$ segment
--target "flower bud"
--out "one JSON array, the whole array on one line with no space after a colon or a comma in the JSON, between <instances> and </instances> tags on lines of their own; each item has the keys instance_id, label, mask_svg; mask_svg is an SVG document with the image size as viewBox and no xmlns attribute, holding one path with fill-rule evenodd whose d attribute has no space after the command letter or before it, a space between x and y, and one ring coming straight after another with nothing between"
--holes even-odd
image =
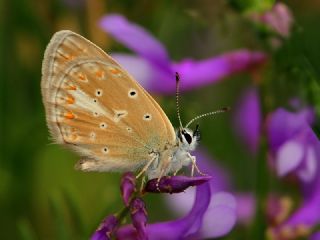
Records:
<instances>
[{"instance_id":1,"label":"flower bud","mask_svg":"<svg viewBox=\"0 0 320 240\"><path fill-rule=\"evenodd\" d=\"M136 183L136 179L133 173L131 172L127 172L125 173L124 173L121 179L121 183L120 187L121 193L122 198L126 206L129 206L130 199L135 190Z\"/></svg>"},{"instance_id":2,"label":"flower bud","mask_svg":"<svg viewBox=\"0 0 320 240\"><path fill-rule=\"evenodd\" d=\"M206 182L210 180L211 176L192 177L180 176L165 176L159 179L152 179L148 181L146 185L144 190L145 192L162 193L178 193L182 192L186 189L191 186L196 186Z\"/></svg>"},{"instance_id":3,"label":"flower bud","mask_svg":"<svg viewBox=\"0 0 320 240\"><path fill-rule=\"evenodd\" d=\"M106 217L99 226L97 230L95 232L91 237L90 239L93 240L110 240L114 230L115 230L115 228L118 224L118 220L114 215L110 215Z\"/></svg>"},{"instance_id":4,"label":"flower bud","mask_svg":"<svg viewBox=\"0 0 320 240\"><path fill-rule=\"evenodd\" d=\"M136 198L131 201L130 208L132 223L135 228L137 232L137 239L142 240L146 240L148 239L146 231L147 217L147 213L144 201L140 198Z\"/></svg>"}]
</instances>

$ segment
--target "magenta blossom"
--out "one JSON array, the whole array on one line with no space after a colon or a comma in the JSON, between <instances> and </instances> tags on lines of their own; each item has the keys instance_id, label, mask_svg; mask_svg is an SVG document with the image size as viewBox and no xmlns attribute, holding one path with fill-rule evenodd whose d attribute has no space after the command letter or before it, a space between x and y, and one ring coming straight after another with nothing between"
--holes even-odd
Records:
<instances>
[{"instance_id":1,"label":"magenta blossom","mask_svg":"<svg viewBox=\"0 0 320 240\"><path fill-rule=\"evenodd\" d=\"M279 109L270 115L267 124L267 131L270 150L271 161L280 177L290 174L297 177L303 194L303 200L299 208L298 208L285 219L276 226L271 229L272 235L277 236L279 240L281 236L289 232L292 235L291 238L298 237L302 234L309 236L313 228L320 223L320 166L319 162L320 156L320 144L318 139L311 127L314 120L314 112L310 109L305 109L295 113L289 112L283 109Z\"/></svg>"},{"instance_id":2,"label":"magenta blossom","mask_svg":"<svg viewBox=\"0 0 320 240\"><path fill-rule=\"evenodd\" d=\"M184 176L163 176L158 182L158 179L152 179L148 181L145 187L145 192L162 193L179 193L184 191L191 186L196 186L208 181L213 177L209 176L193 177L192 178Z\"/></svg>"},{"instance_id":3,"label":"magenta blossom","mask_svg":"<svg viewBox=\"0 0 320 240\"><path fill-rule=\"evenodd\" d=\"M127 19L120 15L114 14L109 14L101 19L100 24L101 28L111 35L120 42L136 53L138 55L118 54L111 54L118 61L148 90L161 93L175 93L175 82L173 78L175 72L179 72L183 81L181 85L181 90L187 90L203 86L217 82L224 78L236 73L248 71L255 66L259 65L265 61L266 57L264 53L256 51L251 51L244 49L234 51L210 58L198 61L190 59L185 59L179 62L173 62L170 58L164 46L144 29L136 24L130 23Z\"/></svg>"},{"instance_id":4,"label":"magenta blossom","mask_svg":"<svg viewBox=\"0 0 320 240\"><path fill-rule=\"evenodd\" d=\"M196 196L191 211L185 216L179 219L171 221L149 224L146 226L146 230L149 240L169 240L192 239L202 239L208 237L215 237L223 235L231 229L225 229L230 227L230 221L229 217L233 215L235 206L234 198L229 194L216 195L214 201L209 210L209 205L211 197L210 185L208 183L204 183L196 188ZM116 234L117 238L122 239L135 239L135 230L132 225L128 225L119 229ZM204 218L208 211L212 213L210 218ZM206 232L205 229L211 229L210 233Z\"/></svg>"},{"instance_id":5,"label":"magenta blossom","mask_svg":"<svg viewBox=\"0 0 320 240\"><path fill-rule=\"evenodd\" d=\"M177 176L170 177L166 176L162 177L158 183L158 179L153 179L148 181L143 192L138 192L136 189L135 181L132 181L132 173L124 173L121 182L121 193L126 206L123 210L116 215L108 215L90 239L107 240L113 237L120 240L124 239L128 240L165 239L177 240L221 236L229 232L234 223L235 207L235 201L232 195L227 193L221 193L212 195L210 187L208 183L211 178L210 176L193 177ZM180 192L188 187L197 185L197 194L192 209L183 217L172 221L149 224L147 222L147 210L146 205L141 197L149 192L167 192L171 193ZM132 224L121 226L124 216L130 212ZM206 217L209 213L210 218Z\"/></svg>"},{"instance_id":6,"label":"magenta blossom","mask_svg":"<svg viewBox=\"0 0 320 240\"><path fill-rule=\"evenodd\" d=\"M207 174L214 177L209 181L211 193L212 194L208 209L204 215L204 222L211 223L202 225L202 235L208 238L220 237L228 233L232 229L236 222L243 224L250 223L255 213L255 200L253 194L242 193L230 194L231 186L229 177L224 169L220 167L202 150L197 150L196 153L198 167ZM171 195L166 195L166 201L169 207L179 216L183 216L192 208L192 204L195 198L195 192L193 188L189 188L183 193ZM222 211L214 206L219 206L218 202L226 204L223 206L224 212L221 216ZM219 222L221 223L221 227L217 227Z\"/></svg>"},{"instance_id":7,"label":"magenta blossom","mask_svg":"<svg viewBox=\"0 0 320 240\"><path fill-rule=\"evenodd\" d=\"M127 172L125 173L124 173L121 179L120 187L121 193L122 198L126 206L129 206L130 200L132 196L135 191L136 183L136 179L135 175L131 172Z\"/></svg>"},{"instance_id":8,"label":"magenta blossom","mask_svg":"<svg viewBox=\"0 0 320 240\"><path fill-rule=\"evenodd\" d=\"M146 207L144 201L140 198L136 198L132 200L130 208L131 215L132 221L132 225L135 227L136 231L137 239L142 240L147 240L148 238L146 230L147 220L147 212Z\"/></svg>"},{"instance_id":9,"label":"magenta blossom","mask_svg":"<svg viewBox=\"0 0 320 240\"><path fill-rule=\"evenodd\" d=\"M310 109L306 109L296 113L289 112L283 109L279 109L270 115L267 124L267 128L268 140L270 148L270 154L271 160L274 165L277 172L280 177L284 176L290 173L294 173L304 182L312 182L316 175L316 169L318 164L317 156L320 146L317 138L310 125L314 120L314 112Z\"/></svg>"},{"instance_id":10,"label":"magenta blossom","mask_svg":"<svg viewBox=\"0 0 320 240\"><path fill-rule=\"evenodd\" d=\"M99 226L98 228L91 237L90 240L109 240L112 238L112 234L118 224L118 220L115 215L110 215L106 217Z\"/></svg>"}]
</instances>

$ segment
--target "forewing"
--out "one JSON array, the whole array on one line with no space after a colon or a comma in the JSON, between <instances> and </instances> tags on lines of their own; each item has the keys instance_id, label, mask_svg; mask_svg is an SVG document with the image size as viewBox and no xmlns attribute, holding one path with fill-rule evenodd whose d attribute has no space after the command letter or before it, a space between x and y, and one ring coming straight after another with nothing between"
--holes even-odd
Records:
<instances>
[{"instance_id":1,"label":"forewing","mask_svg":"<svg viewBox=\"0 0 320 240\"><path fill-rule=\"evenodd\" d=\"M162 149L166 143L174 143L175 135L172 125L160 107L147 92L122 69L113 59L92 43L80 36L70 31L61 31L54 35L47 48L43 63L42 91L47 117L47 123L56 142L66 144L91 161L81 161L80 168L86 170L126 170L139 167L149 160L149 151Z\"/></svg>"}]
</instances>

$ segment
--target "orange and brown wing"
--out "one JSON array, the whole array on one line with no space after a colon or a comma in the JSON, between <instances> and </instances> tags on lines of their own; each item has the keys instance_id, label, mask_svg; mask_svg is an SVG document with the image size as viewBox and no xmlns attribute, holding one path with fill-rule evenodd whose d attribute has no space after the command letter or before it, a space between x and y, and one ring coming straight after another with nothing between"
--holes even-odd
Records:
<instances>
[{"instance_id":1,"label":"orange and brown wing","mask_svg":"<svg viewBox=\"0 0 320 240\"><path fill-rule=\"evenodd\" d=\"M61 31L54 35L46 50L43 65L42 89L43 99L46 110L48 126L55 140L59 143L65 144L77 151L84 157L93 161L83 161L80 168L88 170L98 170L102 171L117 170L126 170L139 167L149 159L149 152L153 149L162 149L167 142L173 143L175 139L175 133L169 120L160 107L148 93L119 66L113 59L92 43L79 35L69 31Z\"/></svg>"}]
</instances>

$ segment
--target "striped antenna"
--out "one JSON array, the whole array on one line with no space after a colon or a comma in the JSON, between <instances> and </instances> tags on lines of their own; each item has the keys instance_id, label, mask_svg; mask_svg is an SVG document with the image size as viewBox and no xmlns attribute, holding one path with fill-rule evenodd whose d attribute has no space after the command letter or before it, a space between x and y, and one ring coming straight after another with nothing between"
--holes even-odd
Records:
<instances>
[{"instance_id":1,"label":"striped antenna","mask_svg":"<svg viewBox=\"0 0 320 240\"><path fill-rule=\"evenodd\" d=\"M177 114L179 122L181 128L183 128L183 127L180 115L179 102L179 91L180 77L178 72L177 71L175 75L176 79L176 106Z\"/></svg>"},{"instance_id":2,"label":"striped antenna","mask_svg":"<svg viewBox=\"0 0 320 240\"><path fill-rule=\"evenodd\" d=\"M186 128L192 123L197 120L201 118L213 115L220 113L226 112L230 110L230 107L225 107L223 108L222 108L218 110L202 114L198 116L197 116L191 120L187 123Z\"/></svg>"}]
</instances>

